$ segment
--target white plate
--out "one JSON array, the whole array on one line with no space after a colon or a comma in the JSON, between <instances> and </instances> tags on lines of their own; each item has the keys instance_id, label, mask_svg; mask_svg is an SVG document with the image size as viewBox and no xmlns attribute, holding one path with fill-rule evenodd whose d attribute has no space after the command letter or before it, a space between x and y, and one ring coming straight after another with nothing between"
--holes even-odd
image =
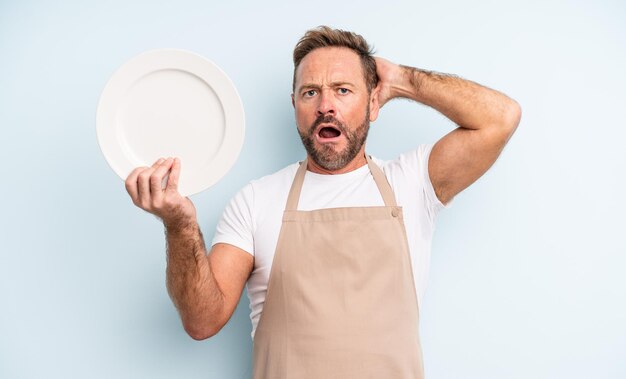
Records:
<instances>
[{"instance_id":1,"label":"white plate","mask_svg":"<svg viewBox=\"0 0 626 379\"><path fill-rule=\"evenodd\" d=\"M210 61L194 53L172 49L161 49L146 52L133 58L116 71L103 90L98 107L96 123L99 145L109 165L124 181L135 167L152 165L159 157L175 156L181 158L181 172L179 182L179 192L185 197L205 190L221 179L236 161L243 143L245 122L242 102L232 82L222 70Z\"/></svg>"}]
</instances>

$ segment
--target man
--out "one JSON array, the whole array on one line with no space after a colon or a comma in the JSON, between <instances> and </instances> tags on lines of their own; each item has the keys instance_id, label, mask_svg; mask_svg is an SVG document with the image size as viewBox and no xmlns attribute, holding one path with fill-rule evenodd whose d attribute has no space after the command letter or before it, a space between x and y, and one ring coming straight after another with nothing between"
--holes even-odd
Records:
<instances>
[{"instance_id":1,"label":"man","mask_svg":"<svg viewBox=\"0 0 626 379\"><path fill-rule=\"evenodd\" d=\"M176 191L181 164L178 159L159 160L151 167L135 168L125 183L134 204L160 217L165 225L168 251L167 287L188 334L196 340L211 337L227 323L237 305L246 281L252 309L255 378L423 378L423 365L418 333L418 308L425 286L435 216L454 196L474 182L493 164L519 123L521 112L516 102L498 92L463 79L399 65L373 56L365 39L353 33L322 27L307 32L294 49L293 103L298 131L307 152L307 160L250 183L231 200L219 223L211 251L207 254L192 202ZM429 106L444 114L459 126L432 146L423 145L387 163L370 157L364 152L369 123L377 118L380 107L393 98L407 98ZM167 188L161 189L161 179L170 172Z\"/></svg>"}]
</instances>

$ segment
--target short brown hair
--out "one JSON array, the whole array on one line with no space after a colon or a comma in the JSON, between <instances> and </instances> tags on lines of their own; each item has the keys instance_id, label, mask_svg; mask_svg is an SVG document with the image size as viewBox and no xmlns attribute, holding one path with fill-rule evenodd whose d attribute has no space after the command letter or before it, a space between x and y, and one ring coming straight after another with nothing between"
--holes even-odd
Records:
<instances>
[{"instance_id":1,"label":"short brown hair","mask_svg":"<svg viewBox=\"0 0 626 379\"><path fill-rule=\"evenodd\" d=\"M378 79L375 60L373 56L374 52L372 48L362 36L355 33L337 29L333 29L327 26L320 26L314 29L308 30L295 46L293 54L294 65L293 84L293 90L295 91L296 72L303 58L312 51L318 48L327 47L344 47L353 50L359 57L361 62L368 91L369 93L377 85Z\"/></svg>"}]
</instances>

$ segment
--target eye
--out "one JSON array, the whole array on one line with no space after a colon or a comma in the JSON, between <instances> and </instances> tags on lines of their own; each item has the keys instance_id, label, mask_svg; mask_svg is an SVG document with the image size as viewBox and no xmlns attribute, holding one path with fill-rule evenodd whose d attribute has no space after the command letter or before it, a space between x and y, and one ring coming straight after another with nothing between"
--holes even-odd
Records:
<instances>
[{"instance_id":1,"label":"eye","mask_svg":"<svg viewBox=\"0 0 626 379\"><path fill-rule=\"evenodd\" d=\"M309 90L305 92L304 93L304 97L310 97L315 96L316 92L316 90Z\"/></svg>"},{"instance_id":2,"label":"eye","mask_svg":"<svg viewBox=\"0 0 626 379\"><path fill-rule=\"evenodd\" d=\"M349 90L346 88L339 88L338 90L339 94L340 94L344 95L349 93Z\"/></svg>"}]
</instances>

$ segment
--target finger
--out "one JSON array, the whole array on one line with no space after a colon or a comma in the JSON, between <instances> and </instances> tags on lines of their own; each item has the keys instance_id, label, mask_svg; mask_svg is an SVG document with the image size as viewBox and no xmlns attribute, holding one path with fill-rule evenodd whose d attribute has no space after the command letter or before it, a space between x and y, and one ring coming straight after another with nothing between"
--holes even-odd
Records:
<instances>
[{"instance_id":1,"label":"finger","mask_svg":"<svg viewBox=\"0 0 626 379\"><path fill-rule=\"evenodd\" d=\"M137 167L130 173L125 181L125 187L130 196L134 203L136 203L138 199L138 195L137 180L139 174L144 170L148 168L144 166L142 167Z\"/></svg>"},{"instance_id":2,"label":"finger","mask_svg":"<svg viewBox=\"0 0 626 379\"><path fill-rule=\"evenodd\" d=\"M138 199L142 204L146 205L149 203L150 195L150 178L152 174L156 169L163 161L163 158L158 159L151 167L146 169L139 174L138 183Z\"/></svg>"},{"instance_id":3,"label":"finger","mask_svg":"<svg viewBox=\"0 0 626 379\"><path fill-rule=\"evenodd\" d=\"M163 196L163 190L162 186L163 178L170 169L173 162L173 158L168 158L159 165L152 174L150 178L150 189L152 197L154 202L160 202Z\"/></svg>"},{"instance_id":4,"label":"finger","mask_svg":"<svg viewBox=\"0 0 626 379\"><path fill-rule=\"evenodd\" d=\"M178 157L174 159L170 175L169 176L166 188L167 191L174 191L178 192L178 185L181 168L181 163L179 158Z\"/></svg>"}]
</instances>

